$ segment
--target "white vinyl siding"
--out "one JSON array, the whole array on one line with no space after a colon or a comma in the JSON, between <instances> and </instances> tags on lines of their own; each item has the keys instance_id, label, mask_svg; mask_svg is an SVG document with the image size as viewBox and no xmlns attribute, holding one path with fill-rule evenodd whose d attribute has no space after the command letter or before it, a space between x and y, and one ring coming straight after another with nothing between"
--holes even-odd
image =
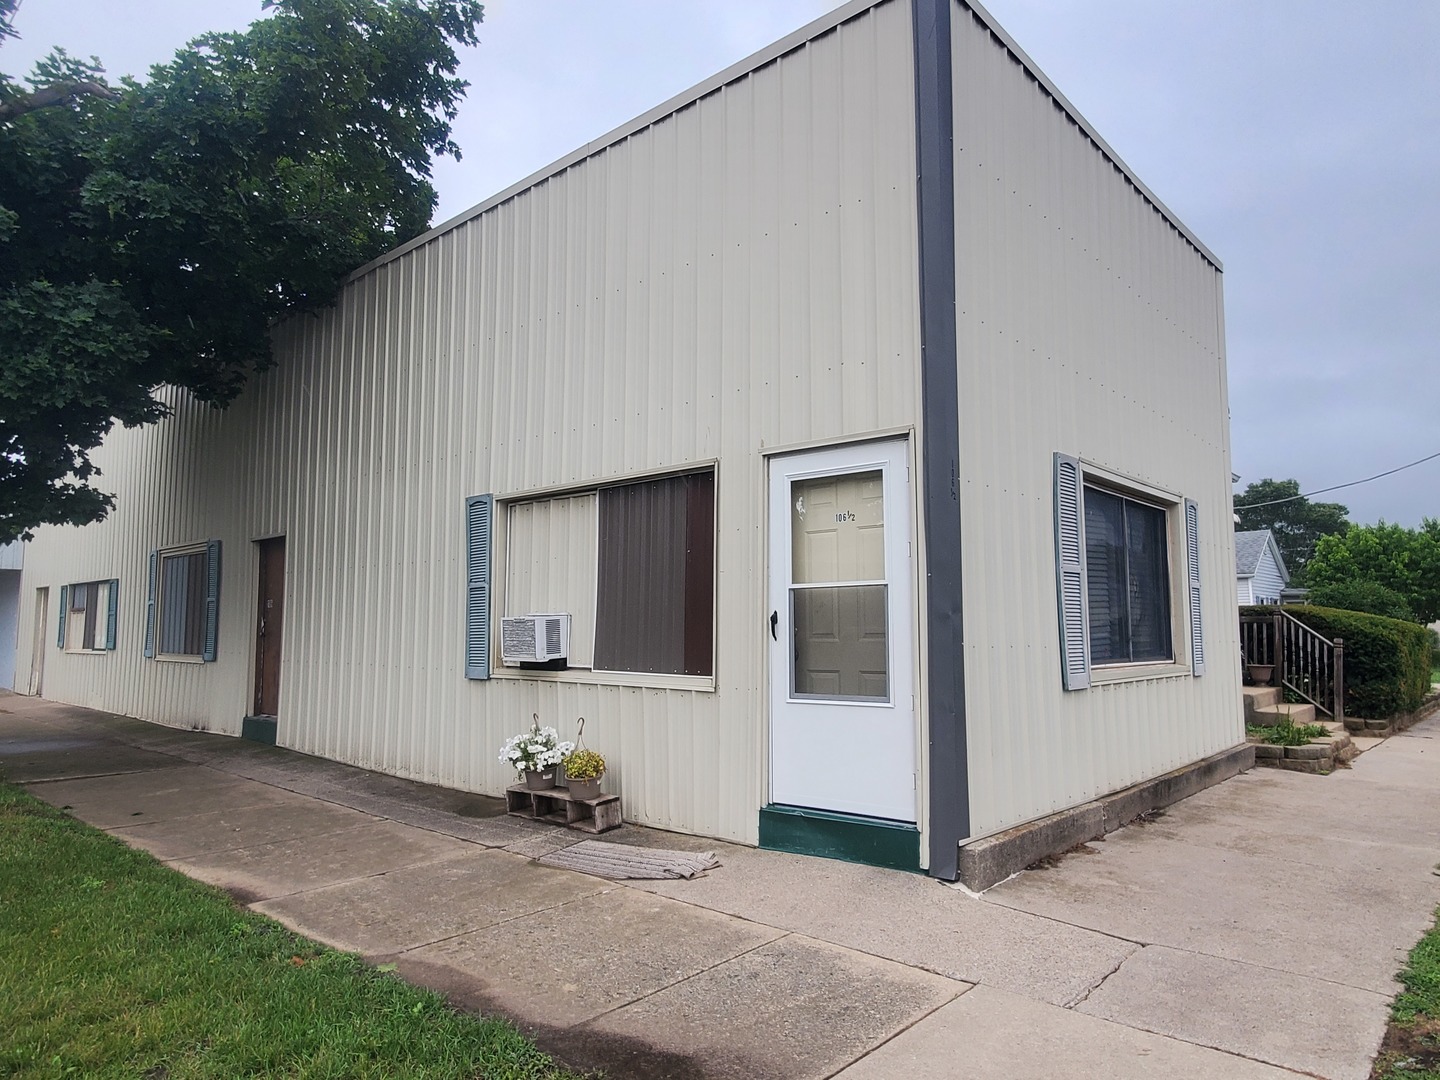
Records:
<instances>
[{"instance_id":1,"label":"white vinyl siding","mask_svg":"<svg viewBox=\"0 0 1440 1080\"><path fill-rule=\"evenodd\" d=\"M1268 544L1262 554L1251 584L1253 599L1249 602L1260 604L1279 604L1281 590L1287 586L1281 574L1273 552Z\"/></svg>"}]
</instances>

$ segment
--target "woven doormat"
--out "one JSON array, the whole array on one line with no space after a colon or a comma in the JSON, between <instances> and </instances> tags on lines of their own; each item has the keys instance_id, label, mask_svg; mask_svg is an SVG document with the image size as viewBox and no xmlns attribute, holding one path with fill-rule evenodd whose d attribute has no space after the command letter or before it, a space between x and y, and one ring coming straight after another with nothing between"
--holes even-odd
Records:
<instances>
[{"instance_id":1,"label":"woven doormat","mask_svg":"<svg viewBox=\"0 0 1440 1080\"><path fill-rule=\"evenodd\" d=\"M643 848L598 841L584 841L541 857L537 861L545 865L573 870L613 880L632 879L690 879L719 866L719 860L713 852L692 852Z\"/></svg>"}]
</instances>

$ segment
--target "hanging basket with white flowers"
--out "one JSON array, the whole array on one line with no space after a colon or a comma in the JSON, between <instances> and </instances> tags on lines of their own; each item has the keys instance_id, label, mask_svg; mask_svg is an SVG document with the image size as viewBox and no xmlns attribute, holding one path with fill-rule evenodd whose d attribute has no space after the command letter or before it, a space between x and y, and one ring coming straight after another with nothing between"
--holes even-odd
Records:
<instances>
[{"instance_id":1,"label":"hanging basket with white flowers","mask_svg":"<svg viewBox=\"0 0 1440 1080\"><path fill-rule=\"evenodd\" d=\"M502 747L499 760L515 769L523 776L528 787L536 790L555 786L557 768L561 762L575 747L570 741L561 741L555 727L540 727L538 714L532 714L531 729L509 738Z\"/></svg>"}]
</instances>

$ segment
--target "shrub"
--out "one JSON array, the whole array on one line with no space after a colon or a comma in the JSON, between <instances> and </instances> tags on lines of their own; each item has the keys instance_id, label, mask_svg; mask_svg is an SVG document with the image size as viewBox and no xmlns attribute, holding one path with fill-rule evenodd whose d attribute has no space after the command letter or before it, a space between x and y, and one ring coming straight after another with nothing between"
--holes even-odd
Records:
<instances>
[{"instance_id":1,"label":"shrub","mask_svg":"<svg viewBox=\"0 0 1440 1080\"><path fill-rule=\"evenodd\" d=\"M1352 611L1307 605L1284 607L1284 611L1330 640L1344 639L1345 714L1378 720L1417 709L1429 691L1432 653L1430 631L1419 624ZM1273 615L1275 608L1243 608L1244 613Z\"/></svg>"},{"instance_id":2,"label":"shrub","mask_svg":"<svg viewBox=\"0 0 1440 1080\"><path fill-rule=\"evenodd\" d=\"M1341 609L1372 614L1405 621L1417 621L1406 599L1401 593L1378 582L1360 579L1317 586L1309 590L1307 603L1313 606Z\"/></svg>"}]
</instances>

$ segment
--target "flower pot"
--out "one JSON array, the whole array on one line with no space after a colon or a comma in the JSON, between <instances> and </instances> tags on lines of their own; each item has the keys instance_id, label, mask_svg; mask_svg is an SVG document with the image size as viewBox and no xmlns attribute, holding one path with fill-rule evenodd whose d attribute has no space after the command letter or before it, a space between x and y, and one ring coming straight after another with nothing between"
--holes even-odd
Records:
<instances>
[{"instance_id":1,"label":"flower pot","mask_svg":"<svg viewBox=\"0 0 1440 1080\"><path fill-rule=\"evenodd\" d=\"M604 774L588 779L567 778L568 788L573 798L585 800L597 798L601 794L600 785Z\"/></svg>"},{"instance_id":2,"label":"flower pot","mask_svg":"<svg viewBox=\"0 0 1440 1080\"><path fill-rule=\"evenodd\" d=\"M555 787L556 769L552 767L543 771L525 770L524 775L526 787L531 790L547 790Z\"/></svg>"},{"instance_id":3,"label":"flower pot","mask_svg":"<svg viewBox=\"0 0 1440 1080\"><path fill-rule=\"evenodd\" d=\"M1276 666L1272 664L1248 664L1247 669L1252 683L1258 686L1266 686L1270 685Z\"/></svg>"}]
</instances>

